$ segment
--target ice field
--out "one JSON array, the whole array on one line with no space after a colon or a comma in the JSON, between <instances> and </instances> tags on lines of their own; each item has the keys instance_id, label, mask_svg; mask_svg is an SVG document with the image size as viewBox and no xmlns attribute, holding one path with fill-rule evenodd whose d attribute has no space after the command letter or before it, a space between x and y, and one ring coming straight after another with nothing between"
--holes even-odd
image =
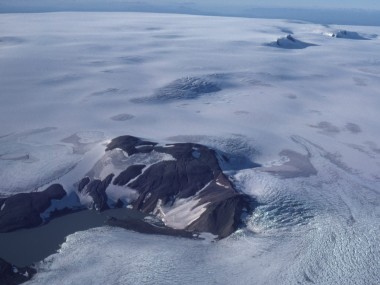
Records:
<instances>
[{"instance_id":1,"label":"ice field","mask_svg":"<svg viewBox=\"0 0 380 285\"><path fill-rule=\"evenodd\" d=\"M50 182L64 183L66 191L72 191L74 180L91 169L104 152L104 145L114 137L127 134L165 143L176 142L196 142L236 155L237 161L222 167L238 190L256 198L261 204L247 219L247 227L218 242L140 234L122 229L106 227L92 229L69 235L59 251L37 265L38 273L28 284L333 284L380 285L380 52L380 27L321 25L298 21L138 13L38 13L32 14L0 14L0 196L45 189ZM253 169L246 160L263 165Z\"/></svg>"}]
</instances>

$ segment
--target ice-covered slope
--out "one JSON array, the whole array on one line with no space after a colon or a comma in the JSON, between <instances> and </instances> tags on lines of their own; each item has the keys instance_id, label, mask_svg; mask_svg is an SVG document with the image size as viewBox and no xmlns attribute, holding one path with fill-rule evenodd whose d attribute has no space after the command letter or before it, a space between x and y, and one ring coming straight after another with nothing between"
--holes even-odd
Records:
<instances>
[{"instance_id":1,"label":"ice-covered slope","mask_svg":"<svg viewBox=\"0 0 380 285\"><path fill-rule=\"evenodd\" d=\"M286 49L302 49L306 48L310 46L314 46L314 44L303 42L296 39L291 35L290 34L285 37L280 38L275 41L268 44L267 45L269 46Z\"/></svg>"},{"instance_id":2,"label":"ice-covered slope","mask_svg":"<svg viewBox=\"0 0 380 285\"><path fill-rule=\"evenodd\" d=\"M82 177L103 155L103 145L108 139L125 134L166 142L170 140L200 143L236 155L236 160L224 166L237 188L264 203L252 215L248 228L219 243L211 243L144 235L106 228L77 233L69 237L59 253L40 265L40 271L30 284L103 284L134 284L138 283L181 284L232 284L308 284L379 284L380 154L380 138L378 116L380 82L379 27L330 27L290 21L125 13L49 13L21 15L0 15L0 153L1 195L44 188L45 183L62 183L66 191L73 191L73 177ZM265 45L289 35L301 42L315 44L304 49L278 49ZM363 41L325 37L339 30L346 30L373 37ZM243 157L253 158L264 167L254 169Z\"/></svg>"}]
</instances>

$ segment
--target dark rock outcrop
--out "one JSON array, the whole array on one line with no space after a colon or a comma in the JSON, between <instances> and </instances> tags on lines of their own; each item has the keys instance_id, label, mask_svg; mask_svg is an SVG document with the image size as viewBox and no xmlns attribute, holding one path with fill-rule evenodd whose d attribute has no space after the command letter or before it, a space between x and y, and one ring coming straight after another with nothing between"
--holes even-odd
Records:
<instances>
[{"instance_id":1,"label":"dark rock outcrop","mask_svg":"<svg viewBox=\"0 0 380 285\"><path fill-rule=\"evenodd\" d=\"M66 193L62 186L58 184L53 184L44 191L40 192L22 193L0 200L0 207L1 209L0 214L0 232L9 232L17 229L34 227L40 225L43 221L40 215L42 213L50 207L52 200L59 200L66 196Z\"/></svg>"},{"instance_id":2,"label":"dark rock outcrop","mask_svg":"<svg viewBox=\"0 0 380 285\"><path fill-rule=\"evenodd\" d=\"M139 165L133 165L129 167L125 170L123 171L114 179L113 184L116 185L121 186L125 185L138 176L142 173L142 171L145 167L145 165L141 165L137 164Z\"/></svg>"},{"instance_id":3,"label":"dark rock outcrop","mask_svg":"<svg viewBox=\"0 0 380 285\"><path fill-rule=\"evenodd\" d=\"M289 49L303 49L312 46L316 46L315 44L304 42L297 39L293 37L294 36L290 34L285 37L280 38L275 41L265 45L278 48Z\"/></svg>"},{"instance_id":4,"label":"dark rock outcrop","mask_svg":"<svg viewBox=\"0 0 380 285\"><path fill-rule=\"evenodd\" d=\"M12 265L1 258L0 259L0 285L17 285L25 282L31 279L36 272L35 268L27 267L20 268Z\"/></svg>"},{"instance_id":5,"label":"dark rock outcrop","mask_svg":"<svg viewBox=\"0 0 380 285\"><path fill-rule=\"evenodd\" d=\"M369 38L364 37L361 35L359 33L345 30L340 30L335 33L331 34L332 37L344 39L362 40L369 40Z\"/></svg>"},{"instance_id":6,"label":"dark rock outcrop","mask_svg":"<svg viewBox=\"0 0 380 285\"><path fill-rule=\"evenodd\" d=\"M149 167L127 186L138 191L139 196L132 204L135 209L145 213L153 213L159 203L171 208L178 199L194 198L199 201L195 207L205 205L205 211L194 221L183 229L193 232L209 232L222 238L227 236L234 232L241 223L241 216L244 211L252 208L252 199L246 195L237 192L220 168L215 151L205 146L191 143L180 143L163 146L158 146L154 143L145 141L129 136L115 138L106 149L120 148L131 154L139 153L141 148L135 146L148 145L152 151L170 154L175 160L162 161ZM143 153L147 153L147 149L143 149ZM126 173L132 171L127 168ZM119 180L113 184L119 184Z\"/></svg>"},{"instance_id":7,"label":"dark rock outcrop","mask_svg":"<svg viewBox=\"0 0 380 285\"><path fill-rule=\"evenodd\" d=\"M86 186L90 183L90 178L88 177L83 178L79 183L78 186L78 191L81 192L82 192L82 191L85 187Z\"/></svg>"},{"instance_id":8,"label":"dark rock outcrop","mask_svg":"<svg viewBox=\"0 0 380 285\"><path fill-rule=\"evenodd\" d=\"M165 161L155 164L150 167L140 176L134 181L128 185L130 188L138 190L141 195L134 204L135 208L144 212L149 213L153 210L159 199L165 204L174 199L187 198L194 195L203 188L218 175L222 173L214 152L205 146L189 143L174 144L170 147L155 147L154 150L158 152L163 152L171 155L177 160L171 161ZM149 199L147 197L150 192Z\"/></svg>"},{"instance_id":9,"label":"dark rock outcrop","mask_svg":"<svg viewBox=\"0 0 380 285\"><path fill-rule=\"evenodd\" d=\"M128 155L132 155L136 153L148 153L152 151L154 147L154 146L158 144L153 142L147 141L145 141L135 137L126 135L128 136L121 136L114 139L107 145L106 151L111 150L118 148L124 150Z\"/></svg>"},{"instance_id":10,"label":"dark rock outcrop","mask_svg":"<svg viewBox=\"0 0 380 285\"><path fill-rule=\"evenodd\" d=\"M150 234L166 235L171 236L175 236L187 238L196 238L197 235L195 235L190 231L175 229L161 225L163 226L158 226L144 221L140 219L132 219L126 220L118 219L112 216L106 223L110 226L114 226L123 228L141 233Z\"/></svg>"},{"instance_id":11,"label":"dark rock outcrop","mask_svg":"<svg viewBox=\"0 0 380 285\"><path fill-rule=\"evenodd\" d=\"M83 192L88 195L92 197L93 201L93 207L97 210L102 211L110 208L109 207L107 203L108 198L105 191L111 182L114 176L114 174L110 174L103 180L96 179L88 183L87 187L86 187L80 192Z\"/></svg>"},{"instance_id":12,"label":"dark rock outcrop","mask_svg":"<svg viewBox=\"0 0 380 285\"><path fill-rule=\"evenodd\" d=\"M243 213L253 210L255 203L249 196L237 193L230 182L223 174L218 174L220 175L199 194L200 202L198 203L209 203L204 213L196 220L187 227L187 230L190 230L200 232L209 232L222 238L226 237L233 233L238 228L241 223L241 218Z\"/></svg>"},{"instance_id":13,"label":"dark rock outcrop","mask_svg":"<svg viewBox=\"0 0 380 285\"><path fill-rule=\"evenodd\" d=\"M151 166L145 163L123 164L124 157L113 156L113 160L107 160L107 163L114 163L115 168L122 171L115 177L115 173L110 173L102 180L91 170L87 176L81 179L77 185L77 190L81 195L91 197L90 207L100 211L106 210L110 207L122 207L129 202L135 210L147 214L154 214L166 224L158 230L156 225L144 225L145 221L135 221L129 222L118 220L112 220L112 225L119 225L126 228L139 229L144 232L170 234L190 237L194 234L205 232L211 233L221 238L227 237L237 229L242 222L241 216L246 211L253 210L254 202L252 198L237 191L221 169L218 158L222 157L224 161L228 161L228 154L220 154L204 145L192 143L178 143L162 145L131 136L122 136L114 139L108 144L106 151L121 149L130 156L141 153L149 161L150 154L155 157ZM49 208L53 199L61 200L67 194L59 183L49 186L45 191L19 194L6 198L0 198L0 232L7 232L23 228L38 227L43 221L40 215ZM60 216L81 209L84 205L77 205L73 208L72 204L63 204L64 207L52 211L50 217ZM123 187L134 190L133 195L126 199ZM111 189L112 198L107 196L107 188L115 185L120 187ZM168 159L156 160L157 153L165 154ZM104 165L100 163L96 165L98 169ZM117 193L120 189L121 192L119 198ZM137 158L129 161L139 161Z\"/></svg>"}]
</instances>

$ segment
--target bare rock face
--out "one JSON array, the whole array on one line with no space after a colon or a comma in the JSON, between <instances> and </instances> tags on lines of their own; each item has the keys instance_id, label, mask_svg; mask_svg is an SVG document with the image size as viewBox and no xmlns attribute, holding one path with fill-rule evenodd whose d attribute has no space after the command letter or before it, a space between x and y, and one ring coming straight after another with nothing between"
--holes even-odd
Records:
<instances>
[{"instance_id":1,"label":"bare rock face","mask_svg":"<svg viewBox=\"0 0 380 285\"><path fill-rule=\"evenodd\" d=\"M125 185L138 176L142 173L142 171L145 167L145 165L144 165L136 164L138 165L133 165L129 167L125 170L120 173L114 180L113 183L115 185L121 186Z\"/></svg>"},{"instance_id":2,"label":"bare rock face","mask_svg":"<svg viewBox=\"0 0 380 285\"><path fill-rule=\"evenodd\" d=\"M124 150L128 155L132 155L136 153L148 153L152 151L154 147L157 143L142 140L136 137L130 136L121 136L112 140L108 145L106 149L106 151L111 150L118 148Z\"/></svg>"},{"instance_id":3,"label":"bare rock face","mask_svg":"<svg viewBox=\"0 0 380 285\"><path fill-rule=\"evenodd\" d=\"M90 182L90 178L88 177L83 178L79 183L78 186L78 192L82 192L82 191Z\"/></svg>"},{"instance_id":4,"label":"bare rock face","mask_svg":"<svg viewBox=\"0 0 380 285\"><path fill-rule=\"evenodd\" d=\"M362 40L368 40L370 39L363 36L356 32L344 30L340 30L335 33L332 33L331 36L337 38L345 39Z\"/></svg>"},{"instance_id":5,"label":"bare rock face","mask_svg":"<svg viewBox=\"0 0 380 285\"><path fill-rule=\"evenodd\" d=\"M40 192L22 193L6 198L0 199L0 232L9 232L17 229L35 227L41 224L43 221L40 215L42 213L50 207L52 199L59 200L66 196L66 193L62 186L58 184L53 184L44 191Z\"/></svg>"},{"instance_id":6,"label":"bare rock face","mask_svg":"<svg viewBox=\"0 0 380 285\"><path fill-rule=\"evenodd\" d=\"M274 42L268 43L267 46L268 46L285 49L304 49L311 46L316 46L315 44L304 42L297 39L293 37L294 36L290 34L285 37L280 38L278 39Z\"/></svg>"},{"instance_id":7,"label":"bare rock face","mask_svg":"<svg viewBox=\"0 0 380 285\"><path fill-rule=\"evenodd\" d=\"M132 221L112 220L110 224L144 232L175 235L191 237L206 231L220 238L226 237L235 231L242 223L241 217L244 212L252 210L254 206L254 200L248 196L237 191L222 170L219 164L217 152L203 145L191 143L177 143L162 145L131 136L122 136L114 139L108 144L105 155L95 167L96 171L90 170L87 177L78 177L78 181L72 181L77 187L73 194L84 197L83 203L75 206L61 202L66 206L65 211L60 210L59 214L68 214L73 210L86 207L101 211L107 210L111 207L122 207L129 204L137 211L155 216L163 222L161 229L157 232L157 226L147 225L148 221ZM7 232L23 228L28 228L38 226L43 222L41 215L51 206L52 200L62 200L67 194L61 185L55 184L48 187L45 191L19 194L6 198L0 198L0 232ZM129 200L125 200L127 193L132 193ZM222 154L223 159L228 159L228 154ZM54 210L49 217L54 218ZM142 158L144 163L138 160Z\"/></svg>"},{"instance_id":8,"label":"bare rock face","mask_svg":"<svg viewBox=\"0 0 380 285\"><path fill-rule=\"evenodd\" d=\"M105 192L107 188L111 182L114 176L114 174L110 174L103 180L96 179L90 182L89 178L87 177L82 179L80 183L79 182L78 191L81 192L85 192L85 194L87 194L92 197L93 203L93 207L97 210L102 211L108 209L109 209L109 207L107 203L107 196Z\"/></svg>"},{"instance_id":9,"label":"bare rock face","mask_svg":"<svg viewBox=\"0 0 380 285\"><path fill-rule=\"evenodd\" d=\"M208 203L206 210L201 216L187 227L187 230L199 232L209 232L221 238L227 237L235 231L241 223L241 217L244 212L251 210L252 206L252 199L247 196L236 192L226 177L220 175L217 179L210 184L207 188L200 193L199 197L201 197L201 202ZM221 184L222 179L224 184Z\"/></svg>"},{"instance_id":10,"label":"bare rock face","mask_svg":"<svg viewBox=\"0 0 380 285\"><path fill-rule=\"evenodd\" d=\"M12 265L4 260L0 258L0 285L17 285L25 282L31 279L36 272L35 268L27 267L20 268Z\"/></svg>"},{"instance_id":11,"label":"bare rock face","mask_svg":"<svg viewBox=\"0 0 380 285\"><path fill-rule=\"evenodd\" d=\"M152 165L126 186L135 190L140 194L132 204L133 208L142 212L156 214L165 221L166 213L160 206L170 212L170 209L175 208L178 201L198 201L191 206L193 208L201 208L194 219L180 228L193 232L209 232L221 238L228 236L235 231L241 222L241 214L252 208L252 199L247 196L237 192L220 168L215 151L205 146L191 143L179 143L163 146L159 146L155 143L141 140L131 136L123 136L114 139L108 146L108 150L119 148L130 154L156 152L170 154L176 160L162 161ZM129 168L113 182L119 184L126 173L131 173L133 169ZM134 174L140 172L140 166ZM170 221L166 225L170 227Z\"/></svg>"},{"instance_id":12,"label":"bare rock face","mask_svg":"<svg viewBox=\"0 0 380 285\"><path fill-rule=\"evenodd\" d=\"M130 136L114 138L108 146L104 156L85 177L78 177L78 180L72 182L76 187L68 197L61 184L53 184L44 191L18 194L0 199L0 234L24 228L36 227L57 216L69 214L75 210L90 208L101 211L114 207L122 208L127 205L140 212L138 218L132 215L121 218L110 217L106 224L148 234L169 235L194 239L202 238L202 233L210 233L219 239L227 237L238 229L242 224L242 215L254 209L255 202L252 198L237 191L222 170L219 164L218 157L228 161L228 154L221 154L203 145L191 143L177 143L162 145ZM14 285L26 282L37 272L33 267L19 268L0 258L0 285ZM70 204L70 195L83 196L83 200L77 199L78 204ZM125 193L133 193L131 200L122 200Z\"/></svg>"}]
</instances>

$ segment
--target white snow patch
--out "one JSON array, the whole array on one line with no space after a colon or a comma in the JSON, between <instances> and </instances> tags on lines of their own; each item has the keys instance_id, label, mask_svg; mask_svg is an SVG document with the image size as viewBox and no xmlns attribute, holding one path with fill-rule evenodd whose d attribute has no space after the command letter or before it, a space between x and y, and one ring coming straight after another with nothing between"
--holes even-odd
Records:
<instances>
[{"instance_id":1,"label":"white snow patch","mask_svg":"<svg viewBox=\"0 0 380 285\"><path fill-rule=\"evenodd\" d=\"M152 145L139 145L135 147L137 149L142 148L149 147Z\"/></svg>"},{"instance_id":2,"label":"white snow patch","mask_svg":"<svg viewBox=\"0 0 380 285\"><path fill-rule=\"evenodd\" d=\"M108 203L109 205L115 203L119 200L123 202L123 204L128 204L130 203L138 197L138 192L126 186L122 186L114 185L112 183L107 187L106 192L107 196L109 200Z\"/></svg>"},{"instance_id":3,"label":"white snow patch","mask_svg":"<svg viewBox=\"0 0 380 285\"><path fill-rule=\"evenodd\" d=\"M166 148L171 148L176 146L173 144L166 144L161 147Z\"/></svg>"},{"instance_id":4,"label":"white snow patch","mask_svg":"<svg viewBox=\"0 0 380 285\"><path fill-rule=\"evenodd\" d=\"M161 206L160 210L162 217L162 219L167 226L177 229L184 229L199 218L206 210L207 206L210 202L205 203L198 205L201 199L195 199L190 198L186 199L180 199L176 201L173 205L169 207Z\"/></svg>"},{"instance_id":5,"label":"white snow patch","mask_svg":"<svg viewBox=\"0 0 380 285\"><path fill-rule=\"evenodd\" d=\"M215 242L213 241L217 240L218 236L207 232L203 232L199 234L198 237L204 240L204 241L209 243L210 242Z\"/></svg>"},{"instance_id":6,"label":"white snow patch","mask_svg":"<svg viewBox=\"0 0 380 285\"><path fill-rule=\"evenodd\" d=\"M229 188L229 186L221 183L218 181L216 181L216 184L227 189Z\"/></svg>"},{"instance_id":7,"label":"white snow patch","mask_svg":"<svg viewBox=\"0 0 380 285\"><path fill-rule=\"evenodd\" d=\"M141 164L146 166L143 170L143 172L149 167L154 164L164 161L175 160L175 158L168 154L153 151L150 153L139 153L129 156L121 149L114 149L107 152L95 165L87 175L91 178L99 179L104 180L109 174L113 173L115 178L123 171L130 166L136 164ZM137 177L133 179L134 181Z\"/></svg>"}]
</instances>

